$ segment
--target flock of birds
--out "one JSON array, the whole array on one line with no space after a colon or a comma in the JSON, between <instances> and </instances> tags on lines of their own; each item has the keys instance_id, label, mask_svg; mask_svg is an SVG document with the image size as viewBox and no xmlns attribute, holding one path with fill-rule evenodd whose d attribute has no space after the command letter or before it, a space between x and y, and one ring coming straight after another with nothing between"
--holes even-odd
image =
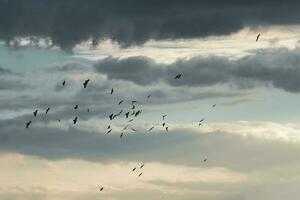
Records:
<instances>
[{"instance_id":1,"label":"flock of birds","mask_svg":"<svg viewBox=\"0 0 300 200\"><path fill-rule=\"evenodd\" d=\"M124 135L125 131L130 127L130 128L130 130L134 132L137 131L134 127L131 127L130 126L130 122L131 122L142 113L142 109L136 110L136 105L137 101L133 100L132 102L131 100L131 107L129 111L125 112L124 111L123 109L119 111L119 112L115 114L113 113L108 116L109 120L113 120L124 112L125 114L126 119L128 119L128 124L122 129L121 130L120 137L121 139ZM138 177L140 177L143 175L143 171L141 171L144 167L146 165L142 164L138 167L134 167L131 172L134 172L140 170L138 173ZM167 116L165 113L162 117L163 122L162 123L162 127L167 131L169 130L169 126L166 124L165 120ZM106 134L107 134L111 133L113 129L111 125L106 126ZM86 79L83 83L82 82L83 88L87 88L88 84L90 81L90 79ZM203 118L198 122L198 126L201 126L205 120L205 118ZM181 78L182 74L178 74L173 78L177 80ZM76 115L73 121L74 126L78 121L78 117ZM29 128L32 123L32 121L28 121L26 124L26 128ZM38 114L38 110L33 111L33 115L35 118ZM151 132L155 127L156 126L151 126L147 131L147 132ZM118 102L118 106L124 103L124 99L123 99ZM45 114L48 114L50 110L50 107L48 107L45 112ZM261 34L258 34L256 38L256 43L259 39ZM66 82L65 79L62 83L62 87L66 85ZM110 92L111 96L114 92L114 88L113 87ZM104 187L100 187L99 190L100 192L104 190ZM79 106L75 104L74 109L77 110ZM218 104L214 104L210 107L214 108ZM151 94L150 94L146 96L148 97L146 98L151 98ZM206 157L203 161L204 162L208 161ZM129 119L131 116L135 117L130 119ZM60 122L60 118L56 120ZM87 109L88 112L90 112L90 109Z\"/></svg>"}]
</instances>

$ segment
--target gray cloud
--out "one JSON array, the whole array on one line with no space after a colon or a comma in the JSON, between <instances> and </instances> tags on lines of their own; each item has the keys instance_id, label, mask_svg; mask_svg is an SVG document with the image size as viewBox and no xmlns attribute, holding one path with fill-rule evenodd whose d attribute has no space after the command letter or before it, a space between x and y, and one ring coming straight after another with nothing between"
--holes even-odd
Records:
<instances>
[{"instance_id":1,"label":"gray cloud","mask_svg":"<svg viewBox=\"0 0 300 200\"><path fill-rule=\"evenodd\" d=\"M294 0L290 0L283 2L278 0L254 1L244 0L242 1L232 0L224 2L220 0L206 1L196 1L192 0L184 1L176 0L169 2L139 0L122 1L118 0L107 1L103 0L81 1L74 2L70 1L48 0L44 1L32 0L0 0L0 38L7 41L7 43L15 37L31 36L33 45L37 44L37 38L42 37L46 37L51 39L53 44L61 47L66 50L70 50L75 45L82 41L92 38L96 41L107 38L117 41L124 46L137 44L141 44L150 39L154 39L158 40L165 39L190 38L210 36L211 35L225 35L237 31L246 26L257 27L258 25L281 24L298 24L300 20L300 16L298 10L299 6L299 2Z\"/></svg>"},{"instance_id":2,"label":"gray cloud","mask_svg":"<svg viewBox=\"0 0 300 200\"><path fill-rule=\"evenodd\" d=\"M209 86L219 84L227 84L241 88L251 88L257 85L271 85L277 88L283 89L290 92L300 92L300 68L298 64L300 59L300 49L291 50L283 48L281 49L267 49L254 51L251 55L235 60L224 57L211 56L206 58L202 57L195 57L188 60L179 60L174 63L168 65L164 64L160 64L146 57L133 57L122 59L109 57L99 61L95 65L95 70L106 75L111 79L121 79L131 81L141 85L156 84L159 82L164 82L174 86ZM177 73L183 74L181 80L175 80L174 77Z\"/></svg>"}]
</instances>

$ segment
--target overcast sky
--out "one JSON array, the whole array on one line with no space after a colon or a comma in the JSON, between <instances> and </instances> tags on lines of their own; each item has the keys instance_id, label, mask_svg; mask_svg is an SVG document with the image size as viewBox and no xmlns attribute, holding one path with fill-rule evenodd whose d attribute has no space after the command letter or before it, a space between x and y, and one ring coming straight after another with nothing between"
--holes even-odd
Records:
<instances>
[{"instance_id":1,"label":"overcast sky","mask_svg":"<svg viewBox=\"0 0 300 200\"><path fill-rule=\"evenodd\" d=\"M210 200L271 200L296 199L299 195L300 175L300 125L299 121L300 83L300 2L296 1L204 0L167 1L149 0L98 0L85 1L65 0L0 0L0 199L17 200L82 200L86 199L105 200L187 200L205 199ZM136 101L135 111L143 110L137 117L130 115L128 120L124 114L128 111L133 112L131 101ZM111 121L108 115L118 113L123 110L121 114ZM82 84L86 79L91 79L85 89ZM178 74L182 74L180 79L173 79ZM38 112L36 117L32 114L37 108ZM109 124L112 130L106 135ZM200 119L204 119L202 125L198 126ZM168 131L162 125L165 121ZM79 120L73 124L75 116ZM46 114L48 106L51 110Z\"/></svg>"}]
</instances>

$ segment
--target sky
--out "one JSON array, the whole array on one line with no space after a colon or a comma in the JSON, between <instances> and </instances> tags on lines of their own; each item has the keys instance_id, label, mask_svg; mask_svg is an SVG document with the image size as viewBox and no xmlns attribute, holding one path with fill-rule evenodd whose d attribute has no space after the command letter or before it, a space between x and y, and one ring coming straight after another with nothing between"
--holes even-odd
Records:
<instances>
[{"instance_id":1,"label":"sky","mask_svg":"<svg viewBox=\"0 0 300 200\"><path fill-rule=\"evenodd\" d=\"M299 108L300 96L300 2L293 0L282 1L230 0L184 0L163 1L153 0L92 0L86 1L65 0L0 0L0 199L15 200L138 200L199 200L272 200L295 199L299 196L300 138ZM111 121L109 115L118 113L124 110ZM132 113L139 110L141 114L135 117ZM89 79L87 87L83 86L84 81ZM181 74L180 79L174 79L177 74ZM32 113L38 109L37 116ZM124 114L129 111L129 118Z\"/></svg>"}]
</instances>

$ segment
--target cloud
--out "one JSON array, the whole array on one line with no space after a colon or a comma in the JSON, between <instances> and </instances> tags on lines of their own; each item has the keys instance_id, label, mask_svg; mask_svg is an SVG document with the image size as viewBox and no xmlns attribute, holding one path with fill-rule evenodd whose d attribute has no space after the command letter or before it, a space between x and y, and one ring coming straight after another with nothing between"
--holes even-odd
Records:
<instances>
[{"instance_id":1,"label":"cloud","mask_svg":"<svg viewBox=\"0 0 300 200\"><path fill-rule=\"evenodd\" d=\"M227 35L237 31L246 26L255 27L262 25L275 25L298 24L300 20L300 16L297 9L299 2L294 0L284 1L286 2L268 0L263 2L243 0L243 1L230 0L225 2L220 0L208 1L193 1L195 0L181 1L177 0L170 2L154 2L143 0L132 0L124 2L119 0L107 1L103 0L97 1L79 1L75 3L70 1L47 0L45 1L31 0L23 1L12 0L14 1L1 0L0 3L0 38L8 42L14 38L30 36L30 43L36 45L39 37L50 39L49 45L57 45L66 50L69 50L77 44L93 37L95 45L100 40L104 38L110 38L118 42L123 46L141 44L151 39L157 40L170 39L185 39L218 35Z\"/></svg>"},{"instance_id":2,"label":"cloud","mask_svg":"<svg viewBox=\"0 0 300 200\"><path fill-rule=\"evenodd\" d=\"M251 55L235 60L225 57L218 56L202 57L195 57L185 60L182 59L170 64L163 64L157 63L153 60L146 57L131 57L122 59L109 57L99 61L94 65L97 72L107 75L108 79L120 79L130 81L140 85L158 84L156 83L163 82L173 86L185 86L189 87L204 86L210 86L220 84L227 84L242 89L252 88L256 86L265 86L272 85L273 87L285 90L289 92L300 92L300 69L298 62L300 59L300 49L297 48L292 50L284 48L278 49L266 49L253 51ZM182 73L182 78L179 80L174 80L175 74Z\"/></svg>"}]
</instances>

